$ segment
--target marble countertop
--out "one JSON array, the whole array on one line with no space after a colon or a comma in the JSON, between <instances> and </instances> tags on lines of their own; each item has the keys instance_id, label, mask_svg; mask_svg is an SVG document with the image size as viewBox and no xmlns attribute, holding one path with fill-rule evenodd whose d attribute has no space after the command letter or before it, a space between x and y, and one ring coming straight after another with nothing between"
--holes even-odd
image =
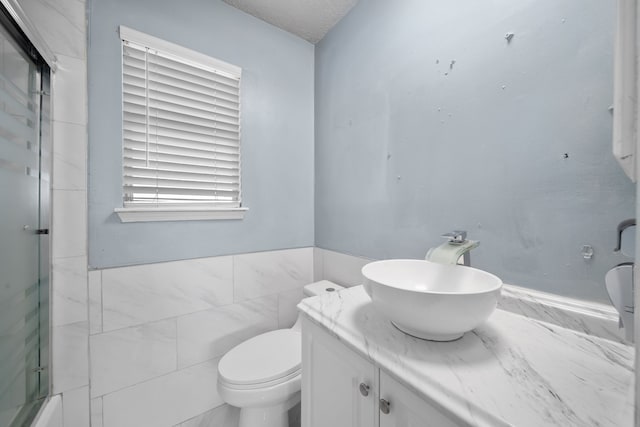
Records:
<instances>
[{"instance_id":1,"label":"marble countertop","mask_svg":"<svg viewBox=\"0 0 640 427\"><path fill-rule=\"evenodd\" d=\"M454 342L431 342L411 337L399 331L382 315L375 310L361 285L341 291L303 300L298 307L310 319L424 398L458 417L463 423L475 426L617 426L632 426L634 409L633 386L634 351L631 347L497 309L486 323Z\"/></svg>"}]
</instances>

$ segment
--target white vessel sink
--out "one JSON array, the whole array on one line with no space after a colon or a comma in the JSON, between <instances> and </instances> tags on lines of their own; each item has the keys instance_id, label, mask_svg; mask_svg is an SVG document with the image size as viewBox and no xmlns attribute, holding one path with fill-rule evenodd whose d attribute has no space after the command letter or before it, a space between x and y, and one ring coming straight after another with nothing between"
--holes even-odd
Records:
<instances>
[{"instance_id":1,"label":"white vessel sink","mask_svg":"<svg viewBox=\"0 0 640 427\"><path fill-rule=\"evenodd\" d=\"M398 259L372 262L362 267L362 273L366 279L364 288L372 300L374 308L390 319L395 326L402 331L416 337L436 341L449 341L457 339L486 320L496 308L503 282L494 275L474 268L457 265L446 265L424 260L408 260Z\"/></svg>"}]
</instances>

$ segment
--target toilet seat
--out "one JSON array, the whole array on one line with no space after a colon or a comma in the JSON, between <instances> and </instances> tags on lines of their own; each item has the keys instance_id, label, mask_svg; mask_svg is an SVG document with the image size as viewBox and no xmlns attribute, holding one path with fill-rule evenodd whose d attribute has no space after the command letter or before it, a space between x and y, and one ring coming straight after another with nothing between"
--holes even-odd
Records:
<instances>
[{"instance_id":1,"label":"toilet seat","mask_svg":"<svg viewBox=\"0 0 640 427\"><path fill-rule=\"evenodd\" d=\"M266 382L251 384L244 384L240 385L228 382L221 378L219 378L219 382L226 387L230 389L239 390L249 390L262 389L272 387L300 377L301 375L301 370L297 370L290 374L283 377L279 378Z\"/></svg>"},{"instance_id":2,"label":"toilet seat","mask_svg":"<svg viewBox=\"0 0 640 427\"><path fill-rule=\"evenodd\" d=\"M237 389L252 389L273 386L290 380L300 375L301 367L301 333L289 329L282 329L265 333L252 338L240 344L228 352L220 361L218 367L219 381L227 387Z\"/></svg>"}]
</instances>

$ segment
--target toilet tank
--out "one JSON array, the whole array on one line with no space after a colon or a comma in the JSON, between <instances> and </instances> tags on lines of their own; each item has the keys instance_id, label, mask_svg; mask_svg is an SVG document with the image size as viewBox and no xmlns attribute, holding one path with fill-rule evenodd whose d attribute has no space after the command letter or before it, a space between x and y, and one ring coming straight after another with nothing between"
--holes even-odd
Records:
<instances>
[{"instance_id":1,"label":"toilet tank","mask_svg":"<svg viewBox=\"0 0 640 427\"><path fill-rule=\"evenodd\" d=\"M332 282L327 280L321 280L304 286L303 290L304 298L312 297L327 293L336 292L345 288ZM291 329L295 331L301 331L301 316L302 315L298 314L297 320Z\"/></svg>"},{"instance_id":2,"label":"toilet tank","mask_svg":"<svg viewBox=\"0 0 640 427\"><path fill-rule=\"evenodd\" d=\"M317 296L324 293L339 291L345 288L332 282L327 280L321 280L304 286L303 291L305 297Z\"/></svg>"}]
</instances>

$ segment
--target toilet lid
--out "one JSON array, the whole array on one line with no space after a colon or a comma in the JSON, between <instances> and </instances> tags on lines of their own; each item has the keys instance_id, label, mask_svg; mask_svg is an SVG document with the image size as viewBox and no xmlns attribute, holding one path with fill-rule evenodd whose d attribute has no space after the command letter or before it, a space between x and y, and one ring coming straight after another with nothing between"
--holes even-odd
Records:
<instances>
[{"instance_id":1,"label":"toilet lid","mask_svg":"<svg viewBox=\"0 0 640 427\"><path fill-rule=\"evenodd\" d=\"M242 385L261 383L281 378L293 373L301 368L301 333L287 329L282 329L265 333L252 338L240 344L228 352L219 362L218 371L222 380L228 383Z\"/></svg>"}]
</instances>

